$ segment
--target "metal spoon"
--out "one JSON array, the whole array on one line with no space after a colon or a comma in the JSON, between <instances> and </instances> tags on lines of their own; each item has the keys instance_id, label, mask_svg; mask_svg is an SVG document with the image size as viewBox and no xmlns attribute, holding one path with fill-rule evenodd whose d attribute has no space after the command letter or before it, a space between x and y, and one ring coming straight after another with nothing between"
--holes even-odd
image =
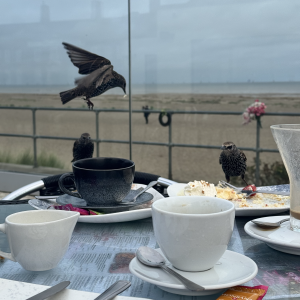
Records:
<instances>
[{"instance_id":1,"label":"metal spoon","mask_svg":"<svg viewBox=\"0 0 300 300\"><path fill-rule=\"evenodd\" d=\"M153 181L151 182L141 191L136 195L135 196L132 200L124 202L121 202L122 206L124 204L131 204L135 202L136 202L136 201L138 197L139 196L155 185L157 184L157 181Z\"/></svg>"},{"instance_id":2,"label":"metal spoon","mask_svg":"<svg viewBox=\"0 0 300 300\"><path fill-rule=\"evenodd\" d=\"M106 290L100 295L96 298L93 300L108 300L112 299L119 294L131 286L131 282L123 280L119 280L113 284Z\"/></svg>"},{"instance_id":3,"label":"metal spoon","mask_svg":"<svg viewBox=\"0 0 300 300\"><path fill-rule=\"evenodd\" d=\"M265 222L257 220L253 220L250 222L252 222L258 226L264 228L275 228L280 227L280 226L282 223L290 220L290 218L285 218L287 219L282 219L281 221L275 222Z\"/></svg>"},{"instance_id":4,"label":"metal spoon","mask_svg":"<svg viewBox=\"0 0 300 300\"><path fill-rule=\"evenodd\" d=\"M205 290L205 288L193 282L182 276L167 266L165 265L166 261L162 255L160 253L153 249L145 246L141 246L137 251L136 256L139 261L144 264L151 267L157 267L162 269L175 277L180 280L187 289L193 291L201 291Z\"/></svg>"}]
</instances>

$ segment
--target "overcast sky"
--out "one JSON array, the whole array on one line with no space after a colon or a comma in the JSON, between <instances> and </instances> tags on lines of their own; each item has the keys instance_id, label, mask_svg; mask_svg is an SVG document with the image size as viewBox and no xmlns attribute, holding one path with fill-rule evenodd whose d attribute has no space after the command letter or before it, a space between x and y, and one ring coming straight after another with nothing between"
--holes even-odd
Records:
<instances>
[{"instance_id":1,"label":"overcast sky","mask_svg":"<svg viewBox=\"0 0 300 300\"><path fill-rule=\"evenodd\" d=\"M300 0L177 0L131 0L132 24L132 77L133 83L143 84L148 83L158 84L175 83L223 82L245 82L300 81ZM128 78L127 7L127 0L46 0L42 3L49 8L50 22L42 26L49 26L47 31L39 31L41 20L41 0L0 0L1 9L0 14L0 50L2 58L0 74L0 85L21 84L71 84L78 74L61 45L62 40L69 42L110 59L116 71ZM52 25L63 21L74 21L65 24L60 28ZM99 19L96 27L84 20ZM20 33L24 24L37 24L32 26ZM26 35L30 36L30 42L26 43ZM100 24L111 24L108 28ZM28 52L30 46L30 54L23 54ZM27 64L23 62L26 56ZM45 69L45 64L50 66Z\"/></svg>"}]
</instances>

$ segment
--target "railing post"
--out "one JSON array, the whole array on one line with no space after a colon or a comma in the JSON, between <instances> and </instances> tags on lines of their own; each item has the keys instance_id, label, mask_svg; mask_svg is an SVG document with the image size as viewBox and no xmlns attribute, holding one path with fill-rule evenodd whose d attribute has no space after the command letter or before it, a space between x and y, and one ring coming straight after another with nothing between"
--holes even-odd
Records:
<instances>
[{"instance_id":1,"label":"railing post","mask_svg":"<svg viewBox=\"0 0 300 300\"><path fill-rule=\"evenodd\" d=\"M258 186L259 186L260 176L260 123L256 118L256 162L255 179L255 185Z\"/></svg>"},{"instance_id":2,"label":"railing post","mask_svg":"<svg viewBox=\"0 0 300 300\"><path fill-rule=\"evenodd\" d=\"M37 160L37 155L36 138L36 109L33 109L32 111L33 127L33 147L34 163L34 168L38 167Z\"/></svg>"},{"instance_id":3,"label":"railing post","mask_svg":"<svg viewBox=\"0 0 300 300\"><path fill-rule=\"evenodd\" d=\"M97 139L96 144L96 152L98 158L99 156L99 115L100 111L96 111L96 141Z\"/></svg>"},{"instance_id":4,"label":"railing post","mask_svg":"<svg viewBox=\"0 0 300 300\"><path fill-rule=\"evenodd\" d=\"M171 179L172 179L172 112L168 112L170 113L170 117L169 132L169 142L168 146L169 154L168 152L169 158L169 165L168 178Z\"/></svg>"}]
</instances>

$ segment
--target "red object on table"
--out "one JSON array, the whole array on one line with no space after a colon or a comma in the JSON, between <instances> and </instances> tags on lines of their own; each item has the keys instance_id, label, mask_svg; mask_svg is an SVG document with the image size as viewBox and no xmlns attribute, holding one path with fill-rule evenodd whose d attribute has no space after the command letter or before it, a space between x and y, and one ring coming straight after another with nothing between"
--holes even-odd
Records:
<instances>
[{"instance_id":1,"label":"red object on table","mask_svg":"<svg viewBox=\"0 0 300 300\"><path fill-rule=\"evenodd\" d=\"M257 190L255 185L253 184L251 185L249 185L242 189L242 193L244 190L251 191L256 191ZM252 194L251 197L256 195L257 194Z\"/></svg>"}]
</instances>

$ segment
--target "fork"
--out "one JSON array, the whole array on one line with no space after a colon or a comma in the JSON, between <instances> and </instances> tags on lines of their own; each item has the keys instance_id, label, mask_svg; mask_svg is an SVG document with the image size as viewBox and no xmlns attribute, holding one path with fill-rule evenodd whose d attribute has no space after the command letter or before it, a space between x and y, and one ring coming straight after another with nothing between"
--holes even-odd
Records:
<instances>
[{"instance_id":1,"label":"fork","mask_svg":"<svg viewBox=\"0 0 300 300\"><path fill-rule=\"evenodd\" d=\"M235 192L240 193L247 194L246 197L247 198L248 198L252 195L258 193L273 194L285 196L289 196L290 194L290 192L273 191L262 189L260 189L256 191L244 190L242 191L243 188L239 188L232 185L222 180L219 182L221 187L224 188L228 187L232 188Z\"/></svg>"}]
</instances>

